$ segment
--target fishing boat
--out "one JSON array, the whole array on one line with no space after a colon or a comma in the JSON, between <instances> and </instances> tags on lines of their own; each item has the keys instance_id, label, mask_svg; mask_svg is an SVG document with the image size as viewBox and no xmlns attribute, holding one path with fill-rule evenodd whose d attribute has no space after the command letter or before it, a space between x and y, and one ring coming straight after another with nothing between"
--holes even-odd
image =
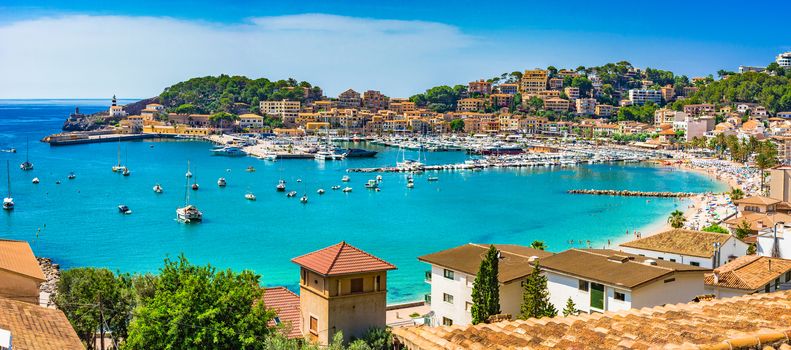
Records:
<instances>
[{"instance_id":1,"label":"fishing boat","mask_svg":"<svg viewBox=\"0 0 791 350\"><path fill-rule=\"evenodd\" d=\"M118 205L118 207L117 207L120 213L125 214L132 214L132 213L131 209L127 206L122 204L123 205Z\"/></svg>"},{"instance_id":2,"label":"fishing boat","mask_svg":"<svg viewBox=\"0 0 791 350\"><path fill-rule=\"evenodd\" d=\"M373 189L378 188L378 184L376 180L371 179L370 181L369 179L365 185L365 187L369 189Z\"/></svg>"},{"instance_id":3,"label":"fishing boat","mask_svg":"<svg viewBox=\"0 0 791 350\"><path fill-rule=\"evenodd\" d=\"M220 177L217 182L218 186L221 187L225 187L227 184L226 179L222 177Z\"/></svg>"},{"instance_id":4,"label":"fishing boat","mask_svg":"<svg viewBox=\"0 0 791 350\"><path fill-rule=\"evenodd\" d=\"M67 178L71 180L75 179L76 177L76 176L72 171L68 176Z\"/></svg>"},{"instance_id":5,"label":"fishing boat","mask_svg":"<svg viewBox=\"0 0 791 350\"><path fill-rule=\"evenodd\" d=\"M325 192L325 190L320 188L320 189L317 190L317 192L319 195L323 195Z\"/></svg>"},{"instance_id":6,"label":"fishing boat","mask_svg":"<svg viewBox=\"0 0 791 350\"><path fill-rule=\"evenodd\" d=\"M7 160L7 197L4 198L3 203L3 209L6 210L13 210L15 205L11 192L10 169L10 161Z\"/></svg>"},{"instance_id":7,"label":"fishing boat","mask_svg":"<svg viewBox=\"0 0 791 350\"><path fill-rule=\"evenodd\" d=\"M163 191L163 189L160 184L156 184L153 188L153 191L156 193L162 193Z\"/></svg>"},{"instance_id":8,"label":"fishing boat","mask_svg":"<svg viewBox=\"0 0 791 350\"><path fill-rule=\"evenodd\" d=\"M286 188L286 181L281 179L276 187L276 190L279 192L285 192Z\"/></svg>"},{"instance_id":9,"label":"fishing boat","mask_svg":"<svg viewBox=\"0 0 791 350\"><path fill-rule=\"evenodd\" d=\"M28 138L26 145L26 161L20 164L20 169L24 171L28 171L33 169L33 165L29 160L29 140Z\"/></svg>"},{"instance_id":10,"label":"fishing boat","mask_svg":"<svg viewBox=\"0 0 791 350\"><path fill-rule=\"evenodd\" d=\"M306 204L308 202L308 198L306 194L305 194L300 198L300 202L304 204Z\"/></svg>"},{"instance_id":11,"label":"fishing boat","mask_svg":"<svg viewBox=\"0 0 791 350\"><path fill-rule=\"evenodd\" d=\"M198 222L202 221L202 212L198 208L194 206L189 204L189 180L187 180L185 187L185 206L176 209L177 219L179 222L186 223ZM189 168L189 162L188 165Z\"/></svg>"},{"instance_id":12,"label":"fishing boat","mask_svg":"<svg viewBox=\"0 0 791 350\"><path fill-rule=\"evenodd\" d=\"M350 181L350 177L348 175L344 175L341 180L343 182L348 182Z\"/></svg>"},{"instance_id":13,"label":"fishing boat","mask_svg":"<svg viewBox=\"0 0 791 350\"><path fill-rule=\"evenodd\" d=\"M253 193L249 192L245 194L244 198L251 201L255 201L256 200L256 196Z\"/></svg>"},{"instance_id":14,"label":"fishing boat","mask_svg":"<svg viewBox=\"0 0 791 350\"><path fill-rule=\"evenodd\" d=\"M342 191L346 193L351 192L352 192L352 188L350 187L344 187Z\"/></svg>"},{"instance_id":15,"label":"fishing boat","mask_svg":"<svg viewBox=\"0 0 791 350\"><path fill-rule=\"evenodd\" d=\"M291 198L289 197L294 197L298 194L297 193L296 191L292 191L288 193L287 196L287 197Z\"/></svg>"},{"instance_id":16,"label":"fishing boat","mask_svg":"<svg viewBox=\"0 0 791 350\"><path fill-rule=\"evenodd\" d=\"M32 179L32 183L34 184L38 184L40 181L38 177L36 177Z\"/></svg>"}]
</instances>

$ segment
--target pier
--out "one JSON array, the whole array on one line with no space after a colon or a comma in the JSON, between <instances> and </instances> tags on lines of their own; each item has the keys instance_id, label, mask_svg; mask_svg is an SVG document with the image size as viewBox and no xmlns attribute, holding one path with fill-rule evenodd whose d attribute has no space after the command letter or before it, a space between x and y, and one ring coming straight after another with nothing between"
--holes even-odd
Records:
<instances>
[{"instance_id":1,"label":"pier","mask_svg":"<svg viewBox=\"0 0 791 350\"><path fill-rule=\"evenodd\" d=\"M120 134L102 133L80 132L76 132L72 133L66 133L50 135L40 140L43 142L49 143L50 146L61 146L83 144L109 142L126 141L161 138L175 138L177 135L159 134Z\"/></svg>"},{"instance_id":2,"label":"pier","mask_svg":"<svg viewBox=\"0 0 791 350\"><path fill-rule=\"evenodd\" d=\"M674 198L682 198L691 197L697 195L696 193L686 192L647 192L641 191L619 190L606 190L584 189L575 189L567 191L567 193L572 194L606 195L613 196L647 197Z\"/></svg>"}]
</instances>

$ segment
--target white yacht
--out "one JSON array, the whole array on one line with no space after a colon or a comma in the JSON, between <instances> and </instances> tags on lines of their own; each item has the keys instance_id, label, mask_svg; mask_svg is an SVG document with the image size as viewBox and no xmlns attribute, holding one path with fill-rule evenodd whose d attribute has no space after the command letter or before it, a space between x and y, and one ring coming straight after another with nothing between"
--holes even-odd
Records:
<instances>
[{"instance_id":1,"label":"white yacht","mask_svg":"<svg viewBox=\"0 0 791 350\"><path fill-rule=\"evenodd\" d=\"M287 197L291 198L289 197L294 197L298 194L297 193L296 191L292 191L288 193L287 196Z\"/></svg>"},{"instance_id":2,"label":"white yacht","mask_svg":"<svg viewBox=\"0 0 791 350\"><path fill-rule=\"evenodd\" d=\"M8 193L7 197L4 198L2 206L3 205L3 210L10 210L14 209L15 204L12 197L11 192L10 170L10 161L7 161L7 175Z\"/></svg>"},{"instance_id":3,"label":"white yacht","mask_svg":"<svg viewBox=\"0 0 791 350\"><path fill-rule=\"evenodd\" d=\"M252 201L254 201L256 200L256 196L253 193L249 192L245 194L245 199Z\"/></svg>"},{"instance_id":4,"label":"white yacht","mask_svg":"<svg viewBox=\"0 0 791 350\"><path fill-rule=\"evenodd\" d=\"M193 175L191 171L190 170L190 162L188 159L188 168L186 174L185 172L185 177L187 178L191 178Z\"/></svg>"},{"instance_id":5,"label":"white yacht","mask_svg":"<svg viewBox=\"0 0 791 350\"><path fill-rule=\"evenodd\" d=\"M221 187L225 187L227 184L226 179L222 177L220 177L217 182L218 186Z\"/></svg>"},{"instance_id":6,"label":"white yacht","mask_svg":"<svg viewBox=\"0 0 791 350\"><path fill-rule=\"evenodd\" d=\"M163 189L160 184L156 184L153 188L153 191L156 193L162 193L163 191Z\"/></svg>"},{"instance_id":7,"label":"white yacht","mask_svg":"<svg viewBox=\"0 0 791 350\"><path fill-rule=\"evenodd\" d=\"M36 177L32 179L32 183L34 184L38 184L40 181L38 177Z\"/></svg>"},{"instance_id":8,"label":"white yacht","mask_svg":"<svg viewBox=\"0 0 791 350\"><path fill-rule=\"evenodd\" d=\"M176 209L177 219L179 222L186 223L198 222L202 221L202 212L198 208L194 206L189 204L189 179L187 179L185 186L185 206Z\"/></svg>"},{"instance_id":9,"label":"white yacht","mask_svg":"<svg viewBox=\"0 0 791 350\"><path fill-rule=\"evenodd\" d=\"M319 195L323 195L325 192L325 190L320 188L320 189L317 190L317 192Z\"/></svg>"},{"instance_id":10,"label":"white yacht","mask_svg":"<svg viewBox=\"0 0 791 350\"><path fill-rule=\"evenodd\" d=\"M132 213L131 209L127 206L122 204L123 205L118 205L118 209L120 213L125 214L132 214Z\"/></svg>"},{"instance_id":11,"label":"white yacht","mask_svg":"<svg viewBox=\"0 0 791 350\"><path fill-rule=\"evenodd\" d=\"M76 175L72 172L66 177L70 180L72 180L76 178Z\"/></svg>"},{"instance_id":12,"label":"white yacht","mask_svg":"<svg viewBox=\"0 0 791 350\"><path fill-rule=\"evenodd\" d=\"M348 182L350 181L350 177L348 175L344 175L341 180L343 182Z\"/></svg>"},{"instance_id":13,"label":"white yacht","mask_svg":"<svg viewBox=\"0 0 791 350\"><path fill-rule=\"evenodd\" d=\"M115 172L122 172L126 170L125 166L121 164L120 153L120 137L118 141L117 152L117 163L116 165L112 167L112 171Z\"/></svg>"},{"instance_id":14,"label":"white yacht","mask_svg":"<svg viewBox=\"0 0 791 350\"><path fill-rule=\"evenodd\" d=\"M33 169L33 165L29 160L29 139L27 142L26 161L20 164L20 169L24 171L28 171Z\"/></svg>"},{"instance_id":15,"label":"white yacht","mask_svg":"<svg viewBox=\"0 0 791 350\"><path fill-rule=\"evenodd\" d=\"M330 188L333 190L337 190L341 188L341 186L337 185L335 185Z\"/></svg>"},{"instance_id":16,"label":"white yacht","mask_svg":"<svg viewBox=\"0 0 791 350\"><path fill-rule=\"evenodd\" d=\"M352 188L350 187L344 187L342 191L346 193L351 192L352 192Z\"/></svg>"},{"instance_id":17,"label":"white yacht","mask_svg":"<svg viewBox=\"0 0 791 350\"><path fill-rule=\"evenodd\" d=\"M306 204L308 202L308 198L306 194L304 195L300 198L300 202L304 204Z\"/></svg>"},{"instance_id":18,"label":"white yacht","mask_svg":"<svg viewBox=\"0 0 791 350\"><path fill-rule=\"evenodd\" d=\"M285 192L286 188L286 181L281 179L276 187L276 190L279 192Z\"/></svg>"}]
</instances>

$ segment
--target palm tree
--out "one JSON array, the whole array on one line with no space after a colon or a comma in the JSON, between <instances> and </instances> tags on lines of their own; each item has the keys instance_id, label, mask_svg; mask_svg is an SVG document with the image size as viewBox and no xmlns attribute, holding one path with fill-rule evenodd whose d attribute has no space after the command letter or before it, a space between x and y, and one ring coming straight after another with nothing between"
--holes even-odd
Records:
<instances>
[{"instance_id":1,"label":"palm tree","mask_svg":"<svg viewBox=\"0 0 791 350\"><path fill-rule=\"evenodd\" d=\"M741 189L737 188L732 188L731 192L730 193L731 200L738 200L744 198L744 193Z\"/></svg>"},{"instance_id":2,"label":"palm tree","mask_svg":"<svg viewBox=\"0 0 791 350\"><path fill-rule=\"evenodd\" d=\"M684 213L679 210L676 210L672 212L668 218L667 222L674 228L681 228L683 227L686 220Z\"/></svg>"},{"instance_id":3,"label":"palm tree","mask_svg":"<svg viewBox=\"0 0 791 350\"><path fill-rule=\"evenodd\" d=\"M545 250L546 248L545 242L536 240L531 243L530 248L536 249L539 250Z\"/></svg>"}]
</instances>

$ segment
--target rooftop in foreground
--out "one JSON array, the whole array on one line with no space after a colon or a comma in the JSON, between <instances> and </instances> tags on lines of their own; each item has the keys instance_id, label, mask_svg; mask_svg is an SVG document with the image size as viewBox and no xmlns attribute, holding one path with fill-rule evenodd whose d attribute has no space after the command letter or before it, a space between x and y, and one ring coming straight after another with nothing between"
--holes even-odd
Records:
<instances>
[{"instance_id":1,"label":"rooftop in foreground","mask_svg":"<svg viewBox=\"0 0 791 350\"><path fill-rule=\"evenodd\" d=\"M680 229L673 229L653 235L628 242L619 245L625 247L678 254L683 255L699 257L711 257L714 252L714 243L724 244L732 235L726 234Z\"/></svg>"},{"instance_id":2,"label":"rooftop in foreground","mask_svg":"<svg viewBox=\"0 0 791 350\"><path fill-rule=\"evenodd\" d=\"M393 329L394 336L411 350L470 349L662 349L670 348L697 349L762 349L766 346L777 346L788 342L791 337L791 291L785 291L692 303L577 316L521 320L469 326L428 327L422 326L398 328Z\"/></svg>"},{"instance_id":3,"label":"rooftop in foreground","mask_svg":"<svg viewBox=\"0 0 791 350\"><path fill-rule=\"evenodd\" d=\"M11 332L13 350L80 350L84 349L75 331L62 311L43 307L28 303L4 298L0 298L0 328Z\"/></svg>"}]
</instances>

